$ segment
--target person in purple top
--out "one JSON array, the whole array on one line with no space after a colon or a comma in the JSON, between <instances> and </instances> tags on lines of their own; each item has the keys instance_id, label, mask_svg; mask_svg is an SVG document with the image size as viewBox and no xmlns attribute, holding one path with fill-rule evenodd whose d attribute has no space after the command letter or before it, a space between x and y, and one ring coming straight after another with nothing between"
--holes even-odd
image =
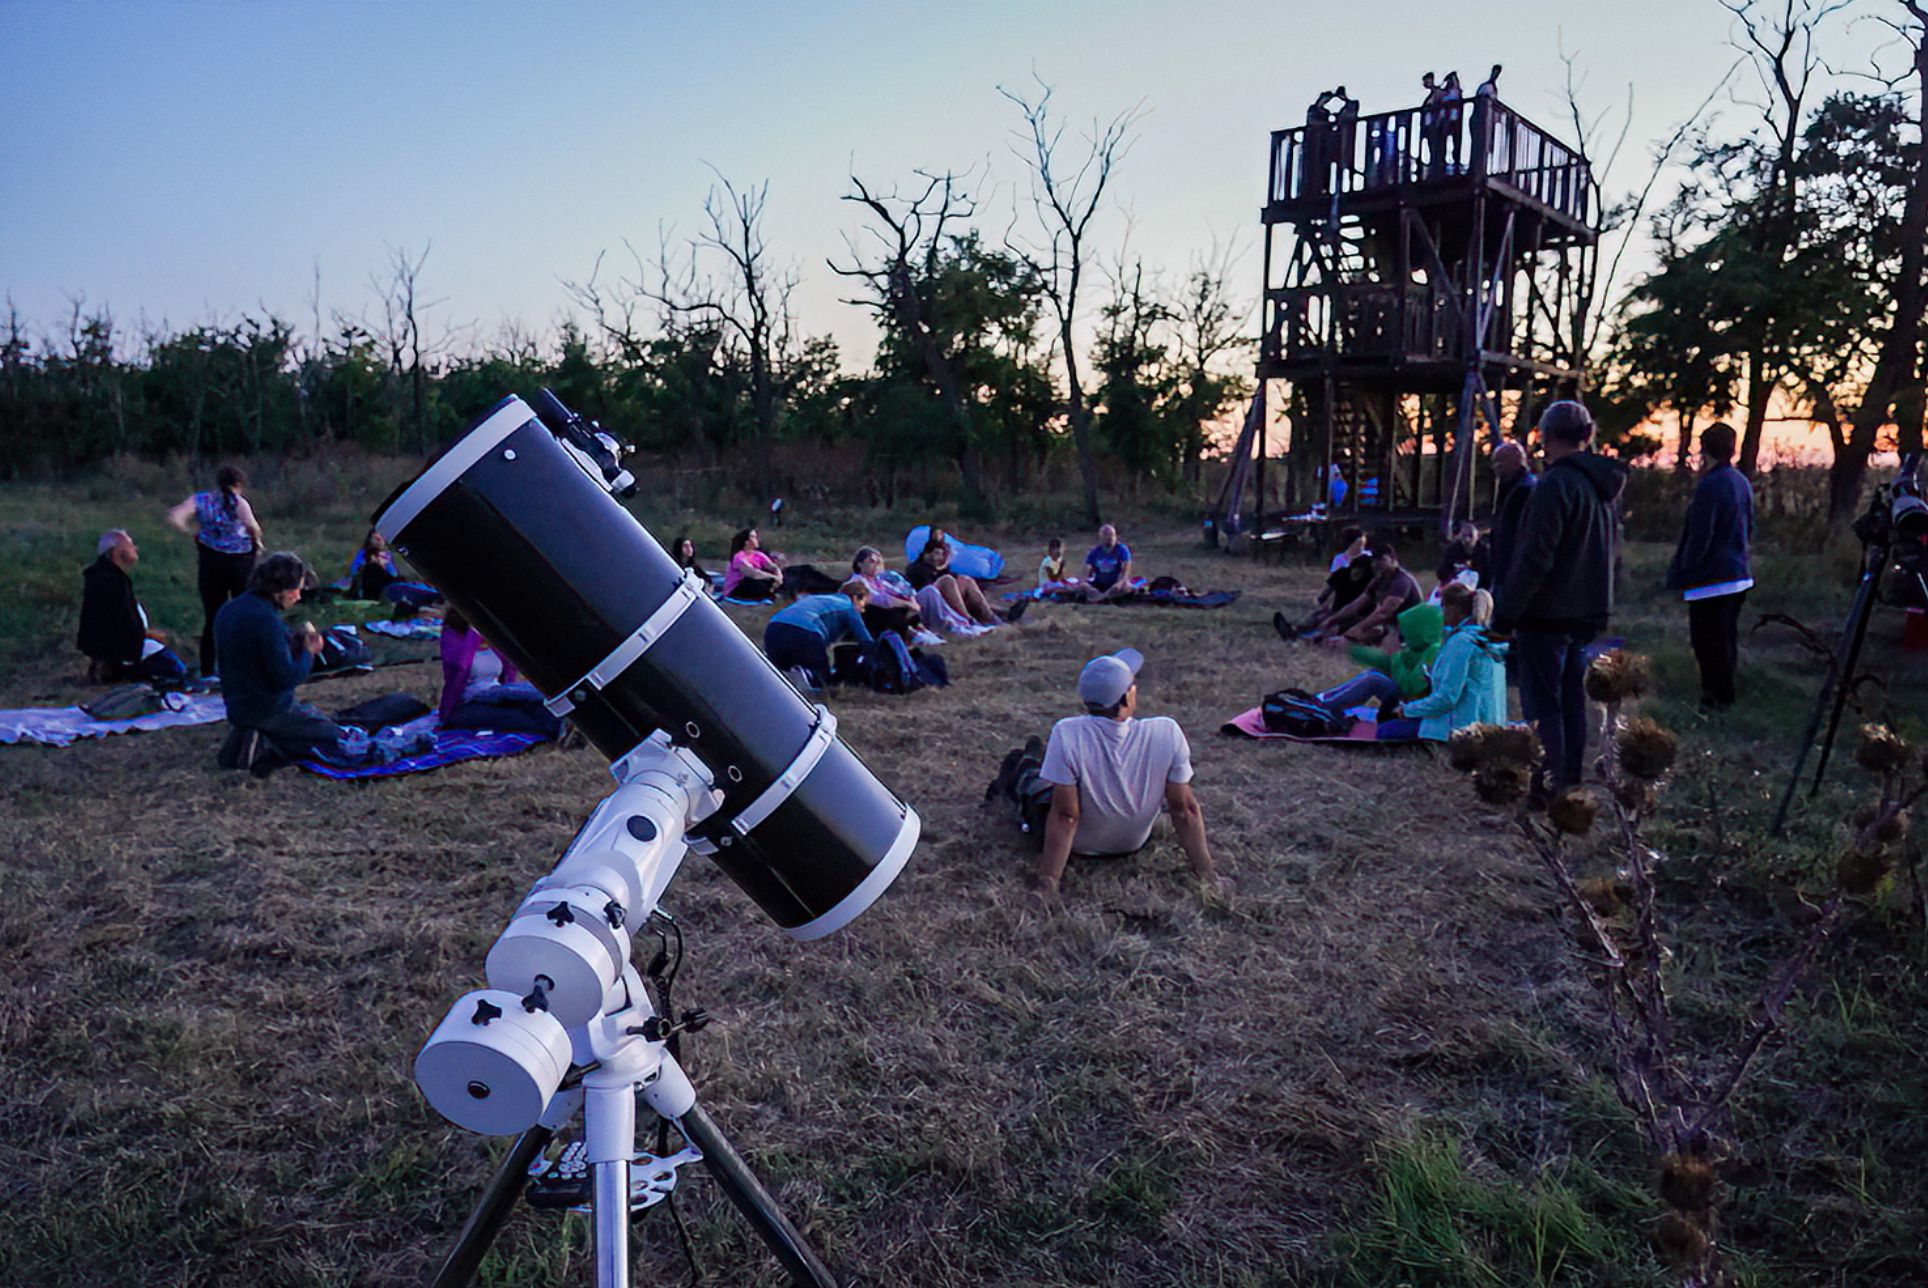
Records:
<instances>
[{"instance_id":1,"label":"person in purple top","mask_svg":"<svg viewBox=\"0 0 1928 1288\"><path fill-rule=\"evenodd\" d=\"M216 490L197 492L166 512L169 525L194 536L197 547L197 582L206 620L200 642L200 670L203 677L217 673L215 619L223 605L247 592L257 553L263 548L263 532L245 495L246 475L236 466L223 464L216 473Z\"/></svg>"},{"instance_id":2,"label":"person in purple top","mask_svg":"<svg viewBox=\"0 0 1928 1288\"><path fill-rule=\"evenodd\" d=\"M1095 601L1117 598L1130 593L1133 587L1132 569L1133 557L1130 547L1119 539L1116 528L1107 522L1098 529L1098 542L1087 555L1085 573L1087 599Z\"/></svg>"}]
</instances>

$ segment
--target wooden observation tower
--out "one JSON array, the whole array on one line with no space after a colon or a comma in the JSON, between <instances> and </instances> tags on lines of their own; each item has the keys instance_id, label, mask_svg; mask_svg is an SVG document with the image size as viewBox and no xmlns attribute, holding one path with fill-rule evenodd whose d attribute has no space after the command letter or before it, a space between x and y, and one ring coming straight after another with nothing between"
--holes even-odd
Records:
<instances>
[{"instance_id":1,"label":"wooden observation tower","mask_svg":"<svg viewBox=\"0 0 1928 1288\"><path fill-rule=\"evenodd\" d=\"M1283 381L1290 429L1284 450L1271 457L1272 488L1290 518L1447 526L1472 514L1487 487L1478 440L1526 430L1538 405L1582 388L1582 338L1596 265L1599 196L1586 157L1489 95L1363 117L1348 115L1272 134L1264 219L1264 285L1256 395L1216 517L1225 534L1264 528L1267 492L1266 398ZM1247 509L1243 494L1249 481L1258 504Z\"/></svg>"}]
</instances>

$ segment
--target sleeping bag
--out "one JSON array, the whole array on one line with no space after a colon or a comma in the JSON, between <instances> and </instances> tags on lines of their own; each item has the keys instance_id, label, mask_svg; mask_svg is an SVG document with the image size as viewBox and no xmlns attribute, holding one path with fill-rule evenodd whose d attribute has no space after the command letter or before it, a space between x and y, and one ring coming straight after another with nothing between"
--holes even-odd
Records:
<instances>
[{"instance_id":1,"label":"sleeping bag","mask_svg":"<svg viewBox=\"0 0 1928 1288\"><path fill-rule=\"evenodd\" d=\"M952 531L946 536L952 552L949 568L951 572L981 580L993 580L1002 574L1006 562L999 553L987 547L965 543ZM922 553L929 534L929 525L921 525L909 531L905 543L905 558L907 563L913 561Z\"/></svg>"}]
</instances>

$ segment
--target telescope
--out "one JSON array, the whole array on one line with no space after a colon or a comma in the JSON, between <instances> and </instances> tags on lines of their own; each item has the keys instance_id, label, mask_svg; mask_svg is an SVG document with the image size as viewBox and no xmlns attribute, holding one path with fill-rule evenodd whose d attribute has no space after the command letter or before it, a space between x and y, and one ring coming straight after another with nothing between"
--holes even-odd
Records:
<instances>
[{"instance_id":1,"label":"telescope","mask_svg":"<svg viewBox=\"0 0 1928 1288\"><path fill-rule=\"evenodd\" d=\"M507 396L377 509L372 526L609 760L616 787L595 809L552 871L533 885L486 956L486 987L460 997L418 1055L414 1077L433 1108L459 1127L519 1138L434 1282L445 1287L467 1282L516 1199L520 1176L576 1114L582 1114L599 1288L629 1284L629 1215L672 1192L678 1166L701 1159L799 1284L836 1282L704 1112L675 1057L676 1034L699 1023L658 1013L631 956L632 943L691 850L713 861L776 924L801 942L834 934L875 902L901 871L919 838L919 818L841 740L829 709L808 702L617 500L637 489L617 441L543 389L534 405ZM637 1098L689 1143L671 1158L636 1153Z\"/></svg>"}]
</instances>

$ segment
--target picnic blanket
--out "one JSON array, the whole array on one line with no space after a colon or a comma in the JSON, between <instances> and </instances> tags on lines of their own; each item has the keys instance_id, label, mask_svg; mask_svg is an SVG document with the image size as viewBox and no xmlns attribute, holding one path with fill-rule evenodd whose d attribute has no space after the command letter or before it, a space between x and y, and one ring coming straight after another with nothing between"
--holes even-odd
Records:
<instances>
[{"instance_id":1,"label":"picnic blanket","mask_svg":"<svg viewBox=\"0 0 1928 1288\"><path fill-rule=\"evenodd\" d=\"M1073 589L1048 590L1040 589L1007 593L1004 598L1013 600L1026 598L1054 603L1079 605L1091 603L1128 605L1134 604L1199 609L1220 609L1237 601L1242 592L1235 590L1186 594L1168 589L1151 589L1145 584L1136 586L1131 594L1100 601L1089 601L1081 591Z\"/></svg>"},{"instance_id":2,"label":"picnic blanket","mask_svg":"<svg viewBox=\"0 0 1928 1288\"><path fill-rule=\"evenodd\" d=\"M336 780L356 780L398 776L422 772L470 760L500 758L515 755L549 739L534 733L461 730L436 730L434 750L386 763L374 763L349 767L332 766L313 761L295 761L296 766L314 775ZM432 723L434 715L421 718Z\"/></svg>"},{"instance_id":3,"label":"picnic blanket","mask_svg":"<svg viewBox=\"0 0 1928 1288\"><path fill-rule=\"evenodd\" d=\"M1356 718L1350 730L1346 734L1317 737L1306 737L1269 730L1264 724L1260 707L1255 707L1234 717L1221 726L1220 733L1230 736L1241 736L1256 740L1277 740L1300 743L1391 746L1412 745L1424 740L1417 738L1398 740L1380 740L1375 737L1376 726L1373 721Z\"/></svg>"},{"instance_id":4,"label":"picnic blanket","mask_svg":"<svg viewBox=\"0 0 1928 1288\"><path fill-rule=\"evenodd\" d=\"M388 620L368 621L364 629L374 633L400 639L423 640L439 640L442 630L442 622L438 619L417 618L402 621Z\"/></svg>"},{"instance_id":5,"label":"picnic blanket","mask_svg":"<svg viewBox=\"0 0 1928 1288\"><path fill-rule=\"evenodd\" d=\"M172 695L184 703L179 710L166 710L124 720L96 721L78 706L59 708L35 708L0 710L0 744L27 743L63 747L81 739L210 723L224 719L225 707L220 695Z\"/></svg>"}]
</instances>

